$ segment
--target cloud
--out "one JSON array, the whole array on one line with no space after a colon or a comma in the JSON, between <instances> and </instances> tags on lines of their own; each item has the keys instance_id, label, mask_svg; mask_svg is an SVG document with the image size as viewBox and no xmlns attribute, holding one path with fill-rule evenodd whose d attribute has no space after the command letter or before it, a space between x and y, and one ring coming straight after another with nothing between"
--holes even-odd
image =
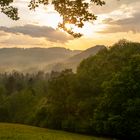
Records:
<instances>
[{"instance_id":1,"label":"cloud","mask_svg":"<svg viewBox=\"0 0 140 140\"><path fill-rule=\"evenodd\" d=\"M140 12L138 12L134 14L132 15L134 16L123 19L116 20L111 18L106 19L102 22L105 24L108 24L109 26L106 30L99 32L102 33L112 33L123 32L127 32L132 31L134 33L140 33L140 25L139 27L140 23Z\"/></svg>"},{"instance_id":2,"label":"cloud","mask_svg":"<svg viewBox=\"0 0 140 140\"><path fill-rule=\"evenodd\" d=\"M137 0L103 0L107 3L105 5L101 6L98 5L96 6L93 4L90 5L90 11L92 11L96 14L98 15L99 14L106 14L118 9L123 5L127 5L128 7L128 5L134 7L132 6L138 5L136 4L140 2Z\"/></svg>"},{"instance_id":3,"label":"cloud","mask_svg":"<svg viewBox=\"0 0 140 140\"><path fill-rule=\"evenodd\" d=\"M12 33L17 35L18 34L28 35L29 36L39 38L45 38L49 41L54 42L59 42L63 43L69 41L67 40L72 40L73 38L72 36L68 35L65 33L58 30L56 30L50 27L45 26L29 25L23 25L25 26L21 26L7 27L1 26L0 29L0 31L3 31L8 33Z\"/></svg>"}]
</instances>

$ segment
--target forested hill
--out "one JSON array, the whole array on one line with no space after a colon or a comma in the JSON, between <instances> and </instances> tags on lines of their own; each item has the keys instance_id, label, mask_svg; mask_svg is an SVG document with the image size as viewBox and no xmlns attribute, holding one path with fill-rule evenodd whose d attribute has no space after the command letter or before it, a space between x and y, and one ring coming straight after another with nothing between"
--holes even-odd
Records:
<instances>
[{"instance_id":1,"label":"forested hill","mask_svg":"<svg viewBox=\"0 0 140 140\"><path fill-rule=\"evenodd\" d=\"M32 72L36 71L32 69L40 70L45 66L49 64L50 64L62 61L68 58L81 52L82 51L78 50L73 51L68 49L57 47L53 47L55 48L29 48L25 49L21 48L1 48L0 51L0 72L7 71L17 70L25 72Z\"/></svg>"},{"instance_id":2,"label":"forested hill","mask_svg":"<svg viewBox=\"0 0 140 140\"><path fill-rule=\"evenodd\" d=\"M55 63L48 65L45 67L44 66L44 71L48 71L48 72L53 70L54 71L59 71L59 72L66 69L72 69L74 73L75 71L76 73L77 68L81 61L89 57L89 56L93 56L95 55L100 51L104 49L105 49L107 48L103 45L97 45L93 47L92 47L80 52L81 53L79 53L68 58L63 61Z\"/></svg>"},{"instance_id":3,"label":"forested hill","mask_svg":"<svg viewBox=\"0 0 140 140\"><path fill-rule=\"evenodd\" d=\"M84 51L76 50L71 50L63 48L58 47L48 48L25 48L27 49L19 48L1 48L0 51L0 72L10 72L14 70L21 72L28 73L34 73L42 70L46 72L56 71L60 71L65 69L67 68L71 68L75 71L80 62L85 58L86 58L91 55L95 55L98 51L102 49L102 47L98 46L96 46Z\"/></svg>"},{"instance_id":4,"label":"forested hill","mask_svg":"<svg viewBox=\"0 0 140 140\"><path fill-rule=\"evenodd\" d=\"M128 140L140 140L140 43L127 42L123 40L115 44L108 50L104 49L94 56L88 58L81 62L77 69L77 73L73 73L70 69L65 70L61 72L52 72L51 74L47 74L40 72L37 74L28 74L24 75L16 72L9 74L0 74L0 122L15 122L22 123L44 127L69 131L74 132L111 137Z\"/></svg>"}]
</instances>

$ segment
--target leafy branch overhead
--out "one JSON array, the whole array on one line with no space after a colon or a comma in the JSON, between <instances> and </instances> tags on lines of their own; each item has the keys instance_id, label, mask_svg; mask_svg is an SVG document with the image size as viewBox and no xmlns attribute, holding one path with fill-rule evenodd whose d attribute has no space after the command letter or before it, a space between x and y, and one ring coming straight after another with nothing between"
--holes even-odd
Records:
<instances>
[{"instance_id":1,"label":"leafy branch overhead","mask_svg":"<svg viewBox=\"0 0 140 140\"><path fill-rule=\"evenodd\" d=\"M51 2L48 0L31 0L29 6L30 10L33 10L41 4L46 5L50 4L54 5L55 10L59 13L62 18L63 19L61 23L58 24L58 27L62 29L71 35L75 37L80 37L83 35L79 33L75 33L72 29L68 29L66 28L66 24L70 24L75 26L79 28L81 28L84 26L84 22L88 21L92 21L96 20L97 17L92 13L89 10L89 5L92 4L98 5L101 6L105 4L106 3L102 0L89 0L91 1L83 0L52 0ZM10 4L14 1L12 0L0 0L0 4L1 12L5 13L7 16L14 20L18 20L19 19L18 14L18 9L14 7L10 6Z\"/></svg>"},{"instance_id":2,"label":"leafy branch overhead","mask_svg":"<svg viewBox=\"0 0 140 140\"><path fill-rule=\"evenodd\" d=\"M9 5L14 2L12 1L14 0L0 0L0 8L1 12L5 14L9 17L14 20L18 20L19 19L18 14L18 9L12 6Z\"/></svg>"}]
</instances>

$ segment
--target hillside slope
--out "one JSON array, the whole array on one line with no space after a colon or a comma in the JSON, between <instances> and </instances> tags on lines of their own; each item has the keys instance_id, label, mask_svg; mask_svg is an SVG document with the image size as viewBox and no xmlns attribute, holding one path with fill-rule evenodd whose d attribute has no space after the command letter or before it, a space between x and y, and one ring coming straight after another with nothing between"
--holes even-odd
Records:
<instances>
[{"instance_id":1,"label":"hillside slope","mask_svg":"<svg viewBox=\"0 0 140 140\"><path fill-rule=\"evenodd\" d=\"M77 68L77 67L80 63L81 61L89 57L89 56L93 56L97 54L100 50L105 49L107 48L103 45L97 45L93 47L92 47L77 54L71 57L70 57L67 59L63 61L58 63L54 63L46 66L44 69L46 71L53 71L51 70L56 71L61 71L65 69L71 69L75 72Z\"/></svg>"},{"instance_id":2,"label":"hillside slope","mask_svg":"<svg viewBox=\"0 0 140 140\"><path fill-rule=\"evenodd\" d=\"M10 71L15 70L26 72L33 72L39 70L40 70L45 66L43 65L47 66L46 65L62 61L72 56L77 54L82 51L75 50L73 51L68 49L57 47L53 47L55 48L30 48L26 49L22 48L1 48L0 51L0 72Z\"/></svg>"},{"instance_id":3,"label":"hillside slope","mask_svg":"<svg viewBox=\"0 0 140 140\"><path fill-rule=\"evenodd\" d=\"M35 72L42 70L46 72L57 71L61 71L65 69L73 69L73 71L76 71L77 67L83 59L85 59L90 56L92 56L98 53L100 50L105 48L106 47L102 45L99 45L95 46L83 51L77 50L71 50L59 47L49 48L30 48L26 49L22 48L1 48L0 51L0 72L10 72L14 70L15 70L26 73L26 72L30 73Z\"/></svg>"},{"instance_id":4,"label":"hillside slope","mask_svg":"<svg viewBox=\"0 0 140 140\"><path fill-rule=\"evenodd\" d=\"M0 123L0 140L108 140L104 138L99 138L90 136L86 136L77 134L69 133L61 131L50 130L48 129L39 128L30 126L15 124Z\"/></svg>"}]
</instances>

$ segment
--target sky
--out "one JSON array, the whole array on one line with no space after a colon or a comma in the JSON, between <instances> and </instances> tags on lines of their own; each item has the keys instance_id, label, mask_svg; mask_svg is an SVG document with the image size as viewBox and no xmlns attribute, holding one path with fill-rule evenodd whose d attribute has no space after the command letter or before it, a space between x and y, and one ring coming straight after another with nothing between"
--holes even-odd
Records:
<instances>
[{"instance_id":1,"label":"sky","mask_svg":"<svg viewBox=\"0 0 140 140\"><path fill-rule=\"evenodd\" d=\"M51 5L47 6L41 6L34 11L29 10L28 5L30 0L15 0L13 4L15 6L19 9L20 20L17 21L13 21L4 14L0 13L0 48L18 47L22 48L39 47L45 48L52 47L64 47L73 50L84 50L93 46L98 45L103 45L110 46L116 42L121 39L126 39L132 41L140 42L140 0L105 0L106 4L102 7L93 5L91 5L89 10L94 13L98 16L97 20L93 22L86 22L84 28L77 30L84 35L80 38L74 38L63 31L57 28L58 23L61 19L60 15L55 11Z\"/></svg>"}]
</instances>

